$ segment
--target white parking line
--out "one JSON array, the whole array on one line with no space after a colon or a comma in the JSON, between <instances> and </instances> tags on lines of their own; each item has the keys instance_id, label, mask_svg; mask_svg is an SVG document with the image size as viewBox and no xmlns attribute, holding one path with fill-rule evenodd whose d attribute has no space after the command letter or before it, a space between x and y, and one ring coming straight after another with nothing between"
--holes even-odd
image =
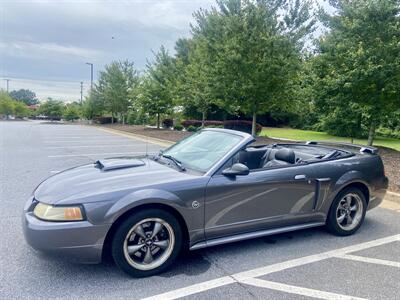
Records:
<instances>
[{"instance_id":1,"label":"white parking line","mask_svg":"<svg viewBox=\"0 0 400 300\"><path fill-rule=\"evenodd\" d=\"M62 136L58 135L53 137L49 136L45 138L58 139L73 139L90 138L100 138L115 137L111 135L105 136L107 135L99 135L95 136L91 135L82 135L66 136Z\"/></svg>"},{"instance_id":2,"label":"white parking line","mask_svg":"<svg viewBox=\"0 0 400 300\"><path fill-rule=\"evenodd\" d=\"M105 141L109 143L112 142L131 142L130 140L124 139L103 139L93 140L81 139L83 140L65 141L66 140L62 141L48 140L44 141L45 144L66 143L69 143L67 144L74 143L83 143L102 142L104 143ZM135 142L136 145L140 144L144 144L146 143L140 142Z\"/></svg>"},{"instance_id":3,"label":"white parking line","mask_svg":"<svg viewBox=\"0 0 400 300\"><path fill-rule=\"evenodd\" d=\"M57 158L68 157L87 156L94 156L113 155L129 155L142 154L146 154L146 152L116 152L112 153L83 153L77 154L59 155L51 155L47 157L50 158ZM147 153L150 154L154 154L152 153Z\"/></svg>"},{"instance_id":4,"label":"white parking line","mask_svg":"<svg viewBox=\"0 0 400 300\"><path fill-rule=\"evenodd\" d=\"M257 277L299 266L311 263L320 261L326 259L335 257L349 253L358 251L400 240L400 234L399 234L375 240L338 249L322 253L299 258L255 269L239 273L233 276L237 279L253 277Z\"/></svg>"},{"instance_id":5,"label":"white parking line","mask_svg":"<svg viewBox=\"0 0 400 300\"><path fill-rule=\"evenodd\" d=\"M144 300L170 300L180 298L194 294L211 289L237 282L229 276L225 276L216 279L189 286L184 288L174 290L163 294L150 297L141 299Z\"/></svg>"},{"instance_id":6,"label":"white parking line","mask_svg":"<svg viewBox=\"0 0 400 300\"><path fill-rule=\"evenodd\" d=\"M378 259L367 257L353 255L347 254L346 255L340 256L337 257L342 258L356 261L369 263L382 265L395 267L400 268L400 262L391 261L387 260Z\"/></svg>"},{"instance_id":7,"label":"white parking line","mask_svg":"<svg viewBox=\"0 0 400 300\"><path fill-rule=\"evenodd\" d=\"M361 298L340 294L323 291L312 289L296 286L269 281L259 279L255 278L249 278L241 281L241 283L264 288L280 291L288 293L306 296L315 298L333 300L352 300L350 299L359 300L365 300L365 298Z\"/></svg>"},{"instance_id":8,"label":"white parking line","mask_svg":"<svg viewBox=\"0 0 400 300\"><path fill-rule=\"evenodd\" d=\"M77 148L95 148L100 147L98 148L113 147L134 147L138 145L132 144L115 144L113 145L91 145L67 146L49 146L44 148L49 149L60 149Z\"/></svg>"},{"instance_id":9,"label":"white parking line","mask_svg":"<svg viewBox=\"0 0 400 300\"><path fill-rule=\"evenodd\" d=\"M213 288L230 284L235 282L246 283L250 279L261 276L299 266L320 261L326 259L345 255L349 253L358 251L400 240L400 234L395 235L358 244L321 253L307 256L250 270L219 278L189 286L150 297L144 299L149 300L175 299L206 291ZM289 287L293 293L303 295L312 291L315 293L322 293L320 297L329 295L328 293L322 291L307 289L299 287L282 285L282 284L275 285L267 283L269 289L282 290L282 286ZM322 298L325 299L349 299L344 297L350 297L345 295L333 294L333 295L342 297L343 298ZM353 297L351 299L361 299Z\"/></svg>"}]
</instances>

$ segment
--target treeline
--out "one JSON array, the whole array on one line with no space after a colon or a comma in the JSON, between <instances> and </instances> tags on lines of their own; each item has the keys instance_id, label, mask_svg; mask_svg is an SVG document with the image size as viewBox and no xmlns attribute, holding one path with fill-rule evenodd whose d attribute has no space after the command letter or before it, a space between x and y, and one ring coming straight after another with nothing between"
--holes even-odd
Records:
<instances>
[{"instance_id":1,"label":"treeline","mask_svg":"<svg viewBox=\"0 0 400 300\"><path fill-rule=\"evenodd\" d=\"M400 132L400 0L329 0L335 11L330 14L312 5L312 1L288 0L219 0L212 9L195 11L190 37L177 40L175 47L175 55L170 55L163 46L147 65L145 72L139 73L129 61L109 63L101 73L94 89L84 104L85 117L90 118L109 114L114 122L140 124L155 121L159 127L161 118L181 119L185 118L205 120L245 119L252 120L254 135L257 122L266 125L272 123L307 129L321 130L336 135L352 137L368 137L368 143L372 145L376 130L388 134ZM314 39L317 24L323 24L324 32Z\"/></svg>"},{"instance_id":2,"label":"treeline","mask_svg":"<svg viewBox=\"0 0 400 300\"><path fill-rule=\"evenodd\" d=\"M27 105L22 101L18 101L12 98L9 94L4 91L0 90L0 117L3 116L7 118L10 116L14 116L18 118L21 118L26 117L30 115L30 110L29 110Z\"/></svg>"},{"instance_id":3,"label":"treeline","mask_svg":"<svg viewBox=\"0 0 400 300\"><path fill-rule=\"evenodd\" d=\"M59 120L64 119L68 121L73 121L84 117L84 112L83 107L79 102L67 103L49 98L39 104L39 102L36 97L35 93L29 90L22 90L14 91L8 93L4 91L0 90L0 118L8 119L11 116L18 118L44 118L51 120Z\"/></svg>"}]
</instances>

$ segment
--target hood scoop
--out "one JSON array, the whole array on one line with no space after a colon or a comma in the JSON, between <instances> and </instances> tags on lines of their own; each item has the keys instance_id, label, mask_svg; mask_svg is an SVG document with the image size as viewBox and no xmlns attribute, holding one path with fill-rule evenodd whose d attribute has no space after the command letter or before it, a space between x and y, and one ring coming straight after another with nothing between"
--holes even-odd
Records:
<instances>
[{"instance_id":1,"label":"hood scoop","mask_svg":"<svg viewBox=\"0 0 400 300\"><path fill-rule=\"evenodd\" d=\"M95 161L95 167L96 167L103 171L115 170L127 168L131 168L135 167L144 166L145 164L142 160L138 159L104 159L100 160Z\"/></svg>"}]
</instances>

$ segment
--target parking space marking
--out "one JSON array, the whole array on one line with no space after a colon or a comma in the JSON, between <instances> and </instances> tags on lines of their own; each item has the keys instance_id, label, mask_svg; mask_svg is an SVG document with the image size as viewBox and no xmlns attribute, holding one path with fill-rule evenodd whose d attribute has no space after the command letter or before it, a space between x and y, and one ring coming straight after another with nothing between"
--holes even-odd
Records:
<instances>
[{"instance_id":1,"label":"parking space marking","mask_svg":"<svg viewBox=\"0 0 400 300\"><path fill-rule=\"evenodd\" d=\"M326 259L331 258L358 251L381 245L400 240L400 234L395 235L367 242L329 251L323 253L302 257L295 259L251 270L242 272L234 275L237 279L258 277L261 276L276 272L303 265L320 261Z\"/></svg>"},{"instance_id":2,"label":"parking space marking","mask_svg":"<svg viewBox=\"0 0 400 300\"><path fill-rule=\"evenodd\" d=\"M350 253L355 252L382 245L396 241L400 241L400 234L396 234L391 236L349 246L321 253L298 258L250 270L219 278L171 291L161 294L155 295L146 299L156 300L171 299L175 299L205 291L214 288L230 284L236 282L240 283L253 282L247 279L251 279L272 273L277 272L315 262L321 261L330 258L341 257ZM307 289L294 286L289 286L294 294L295 291L307 293L312 292L321 292L320 296L327 296L329 293L316 290ZM335 299L361 299L354 297L349 298L332 298ZM279 290L283 285L281 284L274 286ZM350 296L335 294L331 294L334 295L344 297L348 297ZM322 298L325 299L333 299L331 298ZM272 288L271 284L268 288Z\"/></svg>"},{"instance_id":3,"label":"parking space marking","mask_svg":"<svg viewBox=\"0 0 400 300\"><path fill-rule=\"evenodd\" d=\"M196 284L183 288L164 293L160 295L153 296L146 298L141 299L143 300L171 300L175 299L180 298L215 288L234 283L236 282L232 277L228 276L224 276L216 279Z\"/></svg>"},{"instance_id":4,"label":"parking space marking","mask_svg":"<svg viewBox=\"0 0 400 300\"><path fill-rule=\"evenodd\" d=\"M78 148L98 148L117 147L133 147L138 145L130 144L112 144L110 145L91 145L67 146L49 146L44 148L49 149L61 149Z\"/></svg>"},{"instance_id":5,"label":"parking space marking","mask_svg":"<svg viewBox=\"0 0 400 300\"><path fill-rule=\"evenodd\" d=\"M346 255L338 256L338 258L342 258L356 261L370 263L382 265L395 267L400 268L400 262L391 261L387 260L372 258L368 257L345 254Z\"/></svg>"},{"instance_id":6,"label":"parking space marking","mask_svg":"<svg viewBox=\"0 0 400 300\"><path fill-rule=\"evenodd\" d=\"M83 139L70 141L62 140L45 140L44 142L45 144L62 143L69 143L67 144L74 143L79 143L86 142L84 143L91 142L128 142L128 140L126 139L115 138L111 138L109 139L95 139L97 140ZM136 144L143 144L140 142Z\"/></svg>"},{"instance_id":7,"label":"parking space marking","mask_svg":"<svg viewBox=\"0 0 400 300\"><path fill-rule=\"evenodd\" d=\"M75 154L57 155L49 155L48 158L57 158L70 157L89 156L94 156L113 155L125 155L146 154L146 152L116 152L112 153L85 153ZM153 153L147 153L150 154L155 154Z\"/></svg>"},{"instance_id":8,"label":"parking space marking","mask_svg":"<svg viewBox=\"0 0 400 300\"><path fill-rule=\"evenodd\" d=\"M296 286L281 283L254 278L248 278L241 281L241 283L250 285L279 291L294 294L306 296L315 298L333 300L352 300L350 299L359 300L365 300L365 298L361 298L357 297L340 294L323 291Z\"/></svg>"}]
</instances>

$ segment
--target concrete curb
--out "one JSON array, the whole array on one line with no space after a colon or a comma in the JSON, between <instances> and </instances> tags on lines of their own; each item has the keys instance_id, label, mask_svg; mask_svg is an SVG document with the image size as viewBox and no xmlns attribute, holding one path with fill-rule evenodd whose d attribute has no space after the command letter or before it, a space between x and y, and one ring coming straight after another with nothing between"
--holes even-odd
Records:
<instances>
[{"instance_id":1,"label":"concrete curb","mask_svg":"<svg viewBox=\"0 0 400 300\"><path fill-rule=\"evenodd\" d=\"M393 192L389 191L388 190L386 195L385 200L397 203L398 204L400 204L400 194L398 193Z\"/></svg>"},{"instance_id":2,"label":"concrete curb","mask_svg":"<svg viewBox=\"0 0 400 300\"><path fill-rule=\"evenodd\" d=\"M93 127L106 132L111 133L130 138L132 138L146 142L147 142L159 145L164 147L168 147L174 144L174 142L169 141L157 138L150 137L143 135L132 133L126 131L115 129L106 128L99 126L85 125L88 126Z\"/></svg>"}]
</instances>

